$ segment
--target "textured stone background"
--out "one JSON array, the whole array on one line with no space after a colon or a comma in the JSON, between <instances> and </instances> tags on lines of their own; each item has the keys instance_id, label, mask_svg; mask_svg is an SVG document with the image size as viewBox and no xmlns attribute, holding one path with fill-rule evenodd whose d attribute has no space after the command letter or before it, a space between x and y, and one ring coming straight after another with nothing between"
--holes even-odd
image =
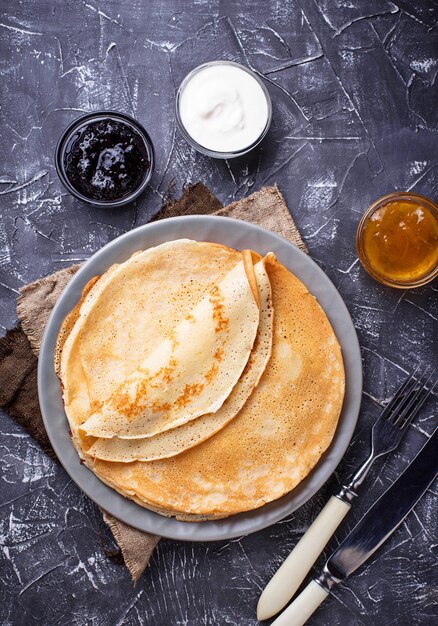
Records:
<instances>
[{"instance_id":1,"label":"textured stone background","mask_svg":"<svg viewBox=\"0 0 438 626\"><path fill-rule=\"evenodd\" d=\"M432 362L434 325L437 320L436 285L405 292L381 287L365 274L356 258L353 235L361 213L376 197L394 190L413 190L438 200L438 54L438 5L435 1L331 0L226 1L128 0L35 0L3 2L0 23L2 86L1 90L0 251L0 320L3 330L15 324L15 299L20 286L46 273L85 259L117 235L146 222L158 209L170 185L177 196L185 182L204 181L224 203L277 181L312 255L338 287L353 317L362 347L365 377L363 406L354 442L333 478L314 499L293 516L262 532L230 542L199 545L161 540L149 568L134 590L125 567L106 558L100 545L101 517L96 507L18 426L0 414L0 545L0 624L13 626L51 625L256 626L255 605L260 591L342 477L346 477L363 453L370 425L402 379L417 363ZM309 623L317 625L429 625L437 621L436 568L436 491L433 487L382 550L330 598ZM53 149L63 128L81 112L104 108L120 110L136 116L151 133L157 152L157 167L150 190L133 206L112 213L89 208L75 201L61 188L53 166ZM220 58L242 61L264 76L273 99L274 115L271 131L259 150L244 158L226 162L211 160L194 152L176 132L173 112L175 88L188 70L201 62ZM330 547L343 538L355 520L419 448L434 426L434 403L430 402L412 426L400 450L385 462L377 464L350 519L340 529Z\"/></svg>"}]
</instances>

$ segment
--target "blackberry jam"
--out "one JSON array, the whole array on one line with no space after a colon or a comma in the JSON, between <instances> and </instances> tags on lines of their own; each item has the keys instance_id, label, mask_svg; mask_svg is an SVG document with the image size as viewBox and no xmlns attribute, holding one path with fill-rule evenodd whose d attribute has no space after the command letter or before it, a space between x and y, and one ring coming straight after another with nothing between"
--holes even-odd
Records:
<instances>
[{"instance_id":1,"label":"blackberry jam","mask_svg":"<svg viewBox=\"0 0 438 626\"><path fill-rule=\"evenodd\" d=\"M80 199L101 206L116 206L129 202L142 192L151 176L153 161L153 149L146 131L134 120L122 114L88 114L81 118L68 128L60 142L57 153L57 167L61 178L71 192Z\"/></svg>"}]
</instances>

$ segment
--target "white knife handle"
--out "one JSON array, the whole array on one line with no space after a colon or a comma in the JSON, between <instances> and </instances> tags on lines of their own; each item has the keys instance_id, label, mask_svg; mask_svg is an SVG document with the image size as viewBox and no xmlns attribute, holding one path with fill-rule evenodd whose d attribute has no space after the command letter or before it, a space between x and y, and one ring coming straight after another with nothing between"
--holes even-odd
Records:
<instances>
[{"instance_id":1,"label":"white knife handle","mask_svg":"<svg viewBox=\"0 0 438 626\"><path fill-rule=\"evenodd\" d=\"M304 590L278 618L273 622L271 626L303 626L309 618L325 599L330 594L314 580L312 580Z\"/></svg>"},{"instance_id":2,"label":"white knife handle","mask_svg":"<svg viewBox=\"0 0 438 626\"><path fill-rule=\"evenodd\" d=\"M328 502L272 578L260 596L257 608L257 618L264 621L277 613L287 604L301 584L316 560L343 519L350 509L351 505L333 495Z\"/></svg>"}]
</instances>

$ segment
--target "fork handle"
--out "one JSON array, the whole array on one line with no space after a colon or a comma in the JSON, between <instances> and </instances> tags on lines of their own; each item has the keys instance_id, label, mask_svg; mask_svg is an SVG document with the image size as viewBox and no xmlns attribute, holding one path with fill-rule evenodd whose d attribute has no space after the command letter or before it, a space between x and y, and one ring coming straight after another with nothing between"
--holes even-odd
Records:
<instances>
[{"instance_id":1,"label":"fork handle","mask_svg":"<svg viewBox=\"0 0 438 626\"><path fill-rule=\"evenodd\" d=\"M260 596L257 607L257 619L262 620L270 618L281 610L291 599L335 531L350 509L351 505L338 497L332 496L328 502L272 578Z\"/></svg>"}]
</instances>

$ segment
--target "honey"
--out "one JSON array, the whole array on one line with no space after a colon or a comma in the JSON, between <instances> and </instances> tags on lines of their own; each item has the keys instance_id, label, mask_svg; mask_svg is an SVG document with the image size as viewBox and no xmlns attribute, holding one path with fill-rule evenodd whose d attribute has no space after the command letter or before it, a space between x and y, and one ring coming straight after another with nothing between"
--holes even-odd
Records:
<instances>
[{"instance_id":1,"label":"honey","mask_svg":"<svg viewBox=\"0 0 438 626\"><path fill-rule=\"evenodd\" d=\"M363 217L358 229L357 246L360 259L366 270L375 278L386 284L399 287L417 286L426 282L438 273L438 208L425 198L413 194L401 193L388 195L373 204Z\"/></svg>"}]
</instances>

